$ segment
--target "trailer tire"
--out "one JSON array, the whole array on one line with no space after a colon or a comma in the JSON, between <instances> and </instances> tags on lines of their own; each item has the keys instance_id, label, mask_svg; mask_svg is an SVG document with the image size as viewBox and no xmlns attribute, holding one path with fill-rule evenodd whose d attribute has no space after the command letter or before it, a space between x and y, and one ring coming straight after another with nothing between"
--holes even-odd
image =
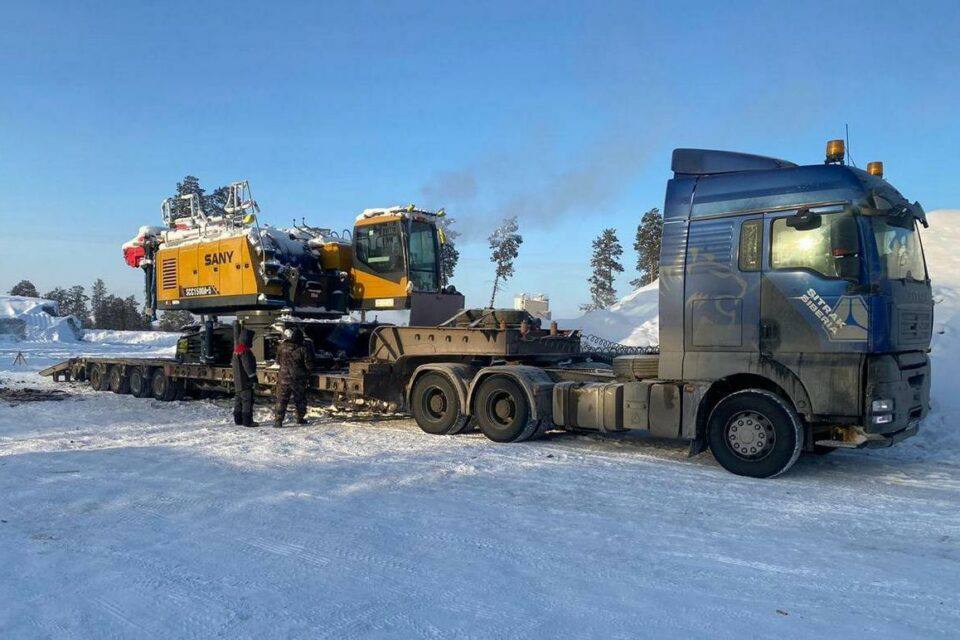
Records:
<instances>
[{"instance_id":1,"label":"trailer tire","mask_svg":"<svg viewBox=\"0 0 960 640\"><path fill-rule=\"evenodd\" d=\"M102 365L94 364L90 369L88 380L91 388L95 391L105 391L107 382L105 373Z\"/></svg>"},{"instance_id":2,"label":"trailer tire","mask_svg":"<svg viewBox=\"0 0 960 640\"><path fill-rule=\"evenodd\" d=\"M123 369L120 365L113 365L110 368L107 376L110 390L117 394L130 394L129 380L124 374Z\"/></svg>"},{"instance_id":3,"label":"trailer tire","mask_svg":"<svg viewBox=\"0 0 960 640\"><path fill-rule=\"evenodd\" d=\"M128 383L130 392L134 397L141 398L147 397L151 394L152 390L150 385L151 379L146 370L142 367L137 366L132 368L128 377Z\"/></svg>"},{"instance_id":4,"label":"trailer tire","mask_svg":"<svg viewBox=\"0 0 960 640\"><path fill-rule=\"evenodd\" d=\"M411 393L411 412L419 427L425 432L432 435L442 435L462 433L470 418L462 414L458 394L449 379L440 373L429 372L417 378Z\"/></svg>"},{"instance_id":5,"label":"trailer tire","mask_svg":"<svg viewBox=\"0 0 960 640\"><path fill-rule=\"evenodd\" d=\"M158 368L154 373L151 380L152 395L156 400L165 401L172 401L177 399L180 394L180 388L181 384L176 380L171 379L167 376L162 368Z\"/></svg>"},{"instance_id":6,"label":"trailer tire","mask_svg":"<svg viewBox=\"0 0 960 640\"><path fill-rule=\"evenodd\" d=\"M531 408L526 393L516 381L504 375L492 375L481 382L476 394L473 412L482 433L492 441L501 443L520 442L528 439L536 433L540 425L540 420L531 417Z\"/></svg>"},{"instance_id":7,"label":"trailer tire","mask_svg":"<svg viewBox=\"0 0 960 640\"><path fill-rule=\"evenodd\" d=\"M803 447L804 433L802 422L794 409L786 400L774 393L761 389L745 389L731 394L720 401L712 411L708 420L708 438L711 450L716 460L727 470L738 475L760 478L774 477L788 470L797 460Z\"/></svg>"}]
</instances>

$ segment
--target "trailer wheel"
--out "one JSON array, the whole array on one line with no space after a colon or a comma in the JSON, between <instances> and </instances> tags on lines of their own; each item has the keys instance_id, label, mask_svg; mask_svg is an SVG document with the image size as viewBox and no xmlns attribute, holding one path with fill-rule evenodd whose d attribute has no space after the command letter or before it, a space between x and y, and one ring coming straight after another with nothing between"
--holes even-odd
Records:
<instances>
[{"instance_id":1,"label":"trailer wheel","mask_svg":"<svg viewBox=\"0 0 960 640\"><path fill-rule=\"evenodd\" d=\"M141 398L149 396L152 390L150 384L151 380L144 368L137 366L131 369L128 377L128 381L130 392L134 397Z\"/></svg>"},{"instance_id":2,"label":"trailer wheel","mask_svg":"<svg viewBox=\"0 0 960 640\"><path fill-rule=\"evenodd\" d=\"M800 418L786 401L772 392L760 389L748 389L731 394L720 401L711 413L708 424L708 437L711 450L717 461L727 470L738 475L761 478L773 477L786 471L795 463L802 449L804 433Z\"/></svg>"},{"instance_id":3,"label":"trailer wheel","mask_svg":"<svg viewBox=\"0 0 960 640\"><path fill-rule=\"evenodd\" d=\"M168 377L162 368L157 368L153 375L151 382L152 394L155 399L162 401L175 401L180 394L180 383Z\"/></svg>"},{"instance_id":4,"label":"trailer wheel","mask_svg":"<svg viewBox=\"0 0 960 640\"><path fill-rule=\"evenodd\" d=\"M128 378L124 374L121 366L115 365L110 367L108 375L109 389L115 393L120 394L129 394L130 390Z\"/></svg>"},{"instance_id":5,"label":"trailer wheel","mask_svg":"<svg viewBox=\"0 0 960 640\"><path fill-rule=\"evenodd\" d=\"M447 378L441 374L429 372L418 378L411 392L411 412L418 425L424 432L434 435L443 435L460 433L465 427L469 417L462 415L456 390Z\"/></svg>"},{"instance_id":6,"label":"trailer wheel","mask_svg":"<svg viewBox=\"0 0 960 640\"><path fill-rule=\"evenodd\" d=\"M88 380L91 388L95 391L106 391L106 377L102 365L94 364L90 369Z\"/></svg>"},{"instance_id":7,"label":"trailer wheel","mask_svg":"<svg viewBox=\"0 0 960 640\"><path fill-rule=\"evenodd\" d=\"M518 442L526 440L537 432L541 421L531 419L531 409L526 395L518 383L506 376L494 375L482 381L477 391L473 412L483 434L489 439L499 443Z\"/></svg>"}]
</instances>

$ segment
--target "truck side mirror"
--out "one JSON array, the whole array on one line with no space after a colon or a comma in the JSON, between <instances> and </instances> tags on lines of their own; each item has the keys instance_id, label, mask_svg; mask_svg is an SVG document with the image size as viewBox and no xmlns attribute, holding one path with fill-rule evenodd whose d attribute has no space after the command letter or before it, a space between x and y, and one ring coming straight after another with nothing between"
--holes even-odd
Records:
<instances>
[{"instance_id":1,"label":"truck side mirror","mask_svg":"<svg viewBox=\"0 0 960 640\"><path fill-rule=\"evenodd\" d=\"M831 240L832 250L835 261L835 268L839 277L856 282L860 280L860 274L859 244L857 223L852 216L843 216L831 228Z\"/></svg>"},{"instance_id":2,"label":"truck side mirror","mask_svg":"<svg viewBox=\"0 0 960 640\"><path fill-rule=\"evenodd\" d=\"M791 228L801 231L811 230L819 228L822 222L822 218L819 214L813 213L807 208L800 208L794 216L786 218L786 225Z\"/></svg>"}]
</instances>

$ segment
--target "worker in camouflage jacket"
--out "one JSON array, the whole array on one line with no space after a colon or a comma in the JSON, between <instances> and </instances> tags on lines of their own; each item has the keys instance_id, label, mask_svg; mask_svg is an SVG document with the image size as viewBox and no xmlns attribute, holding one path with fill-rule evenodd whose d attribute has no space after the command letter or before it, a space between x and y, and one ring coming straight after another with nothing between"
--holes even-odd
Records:
<instances>
[{"instance_id":1,"label":"worker in camouflage jacket","mask_svg":"<svg viewBox=\"0 0 960 640\"><path fill-rule=\"evenodd\" d=\"M234 414L235 424L250 427L259 426L252 418L253 409L254 389L257 382L256 361L251 349L252 345L253 334L250 330L242 329L236 339L231 363L233 371L235 396L234 403Z\"/></svg>"},{"instance_id":2,"label":"worker in camouflage jacket","mask_svg":"<svg viewBox=\"0 0 960 640\"><path fill-rule=\"evenodd\" d=\"M304 337L300 327L285 328L284 338L278 346L276 360L279 367L278 383L275 389L275 416L274 427L282 427L287 407L292 397L295 407L297 424L304 424L307 407L306 390L308 380L313 368L313 353L311 347L304 342Z\"/></svg>"}]
</instances>

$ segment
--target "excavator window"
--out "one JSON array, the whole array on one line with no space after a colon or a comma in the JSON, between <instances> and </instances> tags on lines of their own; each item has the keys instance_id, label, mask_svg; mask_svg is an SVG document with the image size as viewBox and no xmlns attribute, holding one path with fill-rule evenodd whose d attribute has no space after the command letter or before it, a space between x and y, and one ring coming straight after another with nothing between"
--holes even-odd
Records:
<instances>
[{"instance_id":1,"label":"excavator window","mask_svg":"<svg viewBox=\"0 0 960 640\"><path fill-rule=\"evenodd\" d=\"M399 221L358 227L355 231L355 243L358 260L375 272L380 273L390 273L403 269L403 251L401 227Z\"/></svg>"},{"instance_id":2,"label":"excavator window","mask_svg":"<svg viewBox=\"0 0 960 640\"><path fill-rule=\"evenodd\" d=\"M414 290L421 291L434 292L438 290L437 275L437 249L435 227L429 223L414 220L411 221L409 237L410 277Z\"/></svg>"}]
</instances>

